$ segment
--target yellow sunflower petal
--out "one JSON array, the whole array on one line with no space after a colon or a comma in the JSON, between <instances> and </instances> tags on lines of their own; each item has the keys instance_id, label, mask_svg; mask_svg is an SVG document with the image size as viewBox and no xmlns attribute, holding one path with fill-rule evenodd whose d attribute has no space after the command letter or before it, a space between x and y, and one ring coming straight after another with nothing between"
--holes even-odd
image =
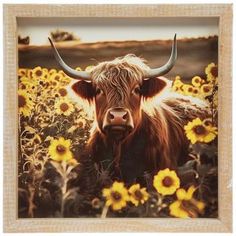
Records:
<instances>
[{"instance_id":1,"label":"yellow sunflower petal","mask_svg":"<svg viewBox=\"0 0 236 236\"><path fill-rule=\"evenodd\" d=\"M194 193L196 189L194 186L190 186L187 191L185 198L185 200L190 200L193 196Z\"/></svg>"}]
</instances>

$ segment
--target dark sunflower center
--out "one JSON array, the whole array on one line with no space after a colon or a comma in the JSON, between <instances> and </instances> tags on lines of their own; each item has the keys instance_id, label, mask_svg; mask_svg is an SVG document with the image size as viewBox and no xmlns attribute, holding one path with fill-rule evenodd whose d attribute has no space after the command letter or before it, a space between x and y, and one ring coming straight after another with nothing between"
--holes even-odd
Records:
<instances>
[{"instance_id":1,"label":"dark sunflower center","mask_svg":"<svg viewBox=\"0 0 236 236\"><path fill-rule=\"evenodd\" d=\"M212 67L211 72L211 74L215 77L219 76L218 75L218 68L216 67Z\"/></svg>"},{"instance_id":2,"label":"dark sunflower center","mask_svg":"<svg viewBox=\"0 0 236 236\"><path fill-rule=\"evenodd\" d=\"M60 78L61 77L57 75L56 77L55 75L55 80L57 80L57 82Z\"/></svg>"},{"instance_id":3,"label":"dark sunflower center","mask_svg":"<svg viewBox=\"0 0 236 236\"><path fill-rule=\"evenodd\" d=\"M197 94L198 92L198 90L196 89L192 91L194 92L192 93Z\"/></svg>"},{"instance_id":4,"label":"dark sunflower center","mask_svg":"<svg viewBox=\"0 0 236 236\"><path fill-rule=\"evenodd\" d=\"M67 103L63 103L60 105L60 109L64 112L67 111L69 107Z\"/></svg>"},{"instance_id":5,"label":"dark sunflower center","mask_svg":"<svg viewBox=\"0 0 236 236\"><path fill-rule=\"evenodd\" d=\"M141 200L143 197L143 195L141 191L140 190L136 190L134 193L135 197L137 200Z\"/></svg>"},{"instance_id":6,"label":"dark sunflower center","mask_svg":"<svg viewBox=\"0 0 236 236\"><path fill-rule=\"evenodd\" d=\"M162 184L166 187L170 187L173 183L173 181L171 177L167 176L162 180Z\"/></svg>"},{"instance_id":7,"label":"dark sunflower center","mask_svg":"<svg viewBox=\"0 0 236 236\"><path fill-rule=\"evenodd\" d=\"M38 70L37 69L36 74L37 76L41 76L42 75L42 71Z\"/></svg>"},{"instance_id":8,"label":"dark sunflower center","mask_svg":"<svg viewBox=\"0 0 236 236\"><path fill-rule=\"evenodd\" d=\"M192 87L188 88L188 92L192 92L194 90L191 88Z\"/></svg>"},{"instance_id":9,"label":"dark sunflower center","mask_svg":"<svg viewBox=\"0 0 236 236\"><path fill-rule=\"evenodd\" d=\"M66 89L62 88L58 90L60 91L59 92L61 96L66 96L67 94L67 93Z\"/></svg>"},{"instance_id":10,"label":"dark sunflower center","mask_svg":"<svg viewBox=\"0 0 236 236\"><path fill-rule=\"evenodd\" d=\"M18 97L18 104L19 108L24 107L26 104L26 100L24 96L20 95Z\"/></svg>"},{"instance_id":11,"label":"dark sunflower center","mask_svg":"<svg viewBox=\"0 0 236 236\"><path fill-rule=\"evenodd\" d=\"M63 154L66 150L66 148L62 145L58 144L60 145L57 145L56 149L58 153L59 152L61 154Z\"/></svg>"},{"instance_id":12,"label":"dark sunflower center","mask_svg":"<svg viewBox=\"0 0 236 236\"><path fill-rule=\"evenodd\" d=\"M207 93L208 92L210 91L209 87L205 87L204 86L203 91Z\"/></svg>"},{"instance_id":13,"label":"dark sunflower center","mask_svg":"<svg viewBox=\"0 0 236 236\"><path fill-rule=\"evenodd\" d=\"M195 83L199 83L201 81L199 79L195 79Z\"/></svg>"},{"instance_id":14,"label":"dark sunflower center","mask_svg":"<svg viewBox=\"0 0 236 236\"><path fill-rule=\"evenodd\" d=\"M26 87L23 83L22 85L22 89L26 89Z\"/></svg>"},{"instance_id":15,"label":"dark sunflower center","mask_svg":"<svg viewBox=\"0 0 236 236\"><path fill-rule=\"evenodd\" d=\"M201 135L205 134L206 132L206 128L205 127L201 125L196 125L198 126L194 127L194 129L193 129L196 134Z\"/></svg>"},{"instance_id":16,"label":"dark sunflower center","mask_svg":"<svg viewBox=\"0 0 236 236\"><path fill-rule=\"evenodd\" d=\"M111 194L112 198L116 201L117 201L121 200L122 197L120 193L116 191L113 191Z\"/></svg>"}]
</instances>

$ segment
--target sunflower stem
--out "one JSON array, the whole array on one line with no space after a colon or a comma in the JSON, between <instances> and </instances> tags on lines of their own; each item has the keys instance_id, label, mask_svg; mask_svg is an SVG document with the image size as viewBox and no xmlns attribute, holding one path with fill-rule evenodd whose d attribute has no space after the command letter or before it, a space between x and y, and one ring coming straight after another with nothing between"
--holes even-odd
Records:
<instances>
[{"instance_id":1,"label":"sunflower stem","mask_svg":"<svg viewBox=\"0 0 236 236\"><path fill-rule=\"evenodd\" d=\"M63 184L61 188L62 195L61 208L61 215L63 218L64 214L64 208L66 195L67 189L67 184L68 180L66 170L66 162L64 161L62 162L63 178Z\"/></svg>"},{"instance_id":2,"label":"sunflower stem","mask_svg":"<svg viewBox=\"0 0 236 236\"><path fill-rule=\"evenodd\" d=\"M104 218L102 219L106 218L109 208L109 207L105 205L103 208L101 216L101 218Z\"/></svg>"}]
</instances>

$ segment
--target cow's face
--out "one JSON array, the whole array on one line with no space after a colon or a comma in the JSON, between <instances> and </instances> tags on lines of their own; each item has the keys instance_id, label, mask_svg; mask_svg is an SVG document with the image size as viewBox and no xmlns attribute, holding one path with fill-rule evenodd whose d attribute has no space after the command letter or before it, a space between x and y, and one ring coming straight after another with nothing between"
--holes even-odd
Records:
<instances>
[{"instance_id":1,"label":"cow's face","mask_svg":"<svg viewBox=\"0 0 236 236\"><path fill-rule=\"evenodd\" d=\"M96 117L99 130L108 137L115 140L124 140L129 134L134 133L141 121L141 99L155 96L157 94L166 86L166 81L158 77L159 76L168 73L174 65L177 57L177 51L176 36L175 34L172 46L171 55L166 64L158 68L151 69L138 57L132 55L128 55L122 58L118 58L112 61L100 63L90 72L74 70L65 63L49 37L49 39L55 58L67 75L80 81L72 86L73 90L82 98L95 102L96 112Z\"/></svg>"},{"instance_id":2,"label":"cow's face","mask_svg":"<svg viewBox=\"0 0 236 236\"><path fill-rule=\"evenodd\" d=\"M79 96L95 103L96 113L96 119L98 128L105 136L111 140L115 140L119 141L124 140L131 134L134 133L137 128L140 124L142 119L141 114L141 103L142 99L150 98L158 94L166 85L166 81L161 78L151 78L153 79L144 78L144 68L127 63L127 61L119 61L105 62L98 65L91 74L92 78L92 82L80 81L74 84L72 88Z\"/></svg>"}]
</instances>

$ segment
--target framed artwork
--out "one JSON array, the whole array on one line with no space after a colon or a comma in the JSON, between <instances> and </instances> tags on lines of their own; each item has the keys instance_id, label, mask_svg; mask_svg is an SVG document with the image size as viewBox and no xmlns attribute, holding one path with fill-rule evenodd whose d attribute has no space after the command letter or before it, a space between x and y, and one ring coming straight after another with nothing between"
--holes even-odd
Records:
<instances>
[{"instance_id":1,"label":"framed artwork","mask_svg":"<svg viewBox=\"0 0 236 236\"><path fill-rule=\"evenodd\" d=\"M232 5L226 4L180 5L4 5L4 100L4 228L5 232L70 232L123 231L214 232L232 232L232 207L231 100Z\"/></svg>"}]
</instances>

